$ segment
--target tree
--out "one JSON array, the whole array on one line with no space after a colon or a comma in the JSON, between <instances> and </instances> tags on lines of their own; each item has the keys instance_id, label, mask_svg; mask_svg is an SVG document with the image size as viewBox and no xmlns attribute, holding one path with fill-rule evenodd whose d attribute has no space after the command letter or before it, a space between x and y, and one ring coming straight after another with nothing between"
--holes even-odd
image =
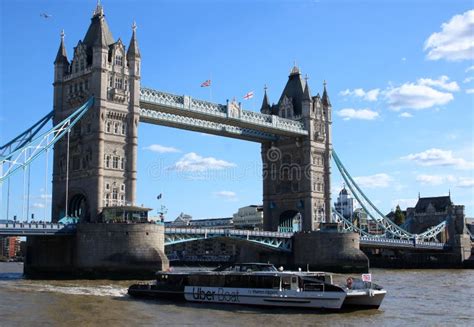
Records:
<instances>
[{"instance_id":1,"label":"tree","mask_svg":"<svg viewBox=\"0 0 474 327\"><path fill-rule=\"evenodd\" d=\"M405 216L401 209L399 205L397 205L394 215L394 221L398 226L402 225L405 221Z\"/></svg>"}]
</instances>

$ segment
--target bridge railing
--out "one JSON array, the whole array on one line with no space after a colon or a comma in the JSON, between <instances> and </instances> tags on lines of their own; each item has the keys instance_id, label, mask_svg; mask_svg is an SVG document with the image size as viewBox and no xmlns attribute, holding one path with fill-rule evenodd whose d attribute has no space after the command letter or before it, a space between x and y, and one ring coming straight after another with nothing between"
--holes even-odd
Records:
<instances>
[{"instance_id":1,"label":"bridge railing","mask_svg":"<svg viewBox=\"0 0 474 327\"><path fill-rule=\"evenodd\" d=\"M400 239L378 238L369 237L365 236L360 237L360 243L382 244L403 245L404 245L412 247L423 247L438 248L442 249L442 248L446 247L446 244L437 242L433 242L417 241L416 242L407 240Z\"/></svg>"},{"instance_id":2,"label":"bridge railing","mask_svg":"<svg viewBox=\"0 0 474 327\"><path fill-rule=\"evenodd\" d=\"M140 88L140 101L147 103L156 104L178 109L200 113L221 118L229 118L233 120L239 120L247 123L253 125L268 127L296 133L302 135L307 135L303 122L279 117L274 115L269 115L241 109L239 115L235 117L229 115L227 105L218 104L193 98L189 96L182 96L164 92L148 88Z\"/></svg>"},{"instance_id":3,"label":"bridge railing","mask_svg":"<svg viewBox=\"0 0 474 327\"><path fill-rule=\"evenodd\" d=\"M56 223L51 223L23 222L18 222L14 223L4 223L0 224L0 229L29 229L46 230L44 229L58 230L63 228L67 226L67 225Z\"/></svg>"},{"instance_id":4,"label":"bridge railing","mask_svg":"<svg viewBox=\"0 0 474 327\"><path fill-rule=\"evenodd\" d=\"M226 236L237 236L235 235L242 236L269 237L282 238L291 238L293 235L293 233L287 233L264 231L254 231L244 230L222 229L194 228L182 228L166 227L165 230L165 234L199 234L199 235L203 234L216 235L216 234Z\"/></svg>"}]
</instances>

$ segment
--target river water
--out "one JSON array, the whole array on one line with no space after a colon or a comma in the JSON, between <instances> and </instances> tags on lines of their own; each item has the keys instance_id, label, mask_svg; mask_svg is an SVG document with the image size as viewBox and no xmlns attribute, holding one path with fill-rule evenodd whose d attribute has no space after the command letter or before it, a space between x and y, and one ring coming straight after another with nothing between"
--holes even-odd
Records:
<instances>
[{"instance_id":1,"label":"river water","mask_svg":"<svg viewBox=\"0 0 474 327\"><path fill-rule=\"evenodd\" d=\"M375 269L371 270L373 281L383 286L389 292L378 310L343 312L332 312L286 309L258 309L244 306L180 303L152 300L136 300L127 295L127 287L135 281L85 280L63 281L26 280L22 278L22 263L0 263L0 326L128 326L319 326L474 326L474 270L403 270Z\"/></svg>"}]
</instances>

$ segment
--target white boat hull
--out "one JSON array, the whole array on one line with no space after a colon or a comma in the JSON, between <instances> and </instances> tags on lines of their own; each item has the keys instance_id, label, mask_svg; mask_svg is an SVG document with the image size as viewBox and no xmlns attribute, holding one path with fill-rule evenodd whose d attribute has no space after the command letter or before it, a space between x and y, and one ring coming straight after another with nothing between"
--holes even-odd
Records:
<instances>
[{"instance_id":1,"label":"white boat hull","mask_svg":"<svg viewBox=\"0 0 474 327\"><path fill-rule=\"evenodd\" d=\"M343 304L345 306L359 307L374 308L378 308L381 304L387 291L383 290L357 290L355 291L349 291Z\"/></svg>"},{"instance_id":2,"label":"white boat hull","mask_svg":"<svg viewBox=\"0 0 474 327\"><path fill-rule=\"evenodd\" d=\"M318 308L337 309L341 308L346 296L346 292L329 292L307 291L303 292L291 290L281 290L238 288L221 288L190 286L186 286L184 292L184 296L187 301L196 302L225 303L264 306L292 307L299 308Z\"/></svg>"}]
</instances>

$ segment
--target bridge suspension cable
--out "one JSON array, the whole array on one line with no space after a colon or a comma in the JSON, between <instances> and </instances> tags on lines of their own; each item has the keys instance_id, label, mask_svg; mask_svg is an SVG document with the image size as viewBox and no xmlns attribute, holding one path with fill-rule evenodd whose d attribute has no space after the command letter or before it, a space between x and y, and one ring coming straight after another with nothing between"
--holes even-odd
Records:
<instances>
[{"instance_id":1,"label":"bridge suspension cable","mask_svg":"<svg viewBox=\"0 0 474 327\"><path fill-rule=\"evenodd\" d=\"M385 216L369 199L360 188L344 166L334 150L333 149L332 154L334 161L346 184L349 188L356 199L362 207L364 211L375 224L382 229L383 234L375 235L368 233L367 236L374 237L387 237L410 240L408 239L414 239L426 241L431 240L436 240L436 236L443 231L446 225L446 220L437 225L432 227L420 234L414 234L410 233L396 224ZM334 216L338 221L343 222L344 226L353 230L362 233L362 231L352 223L338 213Z\"/></svg>"},{"instance_id":2,"label":"bridge suspension cable","mask_svg":"<svg viewBox=\"0 0 474 327\"><path fill-rule=\"evenodd\" d=\"M52 118L54 114L54 111L51 111L37 122L30 127L22 133L14 138L10 141L0 147L0 159L6 157L9 153L14 151L22 147L32 140L38 133Z\"/></svg>"},{"instance_id":3,"label":"bridge suspension cable","mask_svg":"<svg viewBox=\"0 0 474 327\"><path fill-rule=\"evenodd\" d=\"M0 185L14 173L20 169L26 167L41 154L50 148L70 130L82 117L94 103L94 98L90 97L82 106L77 109L69 116L49 130L35 137L28 137L20 142L14 141L19 139L25 132L8 143L1 148L12 146L17 143L19 144L13 151L0 158L1 169L0 176ZM38 123L32 126L42 127L46 123L45 121L42 125ZM39 130L35 129L35 136ZM43 118L44 120L49 114Z\"/></svg>"}]
</instances>

